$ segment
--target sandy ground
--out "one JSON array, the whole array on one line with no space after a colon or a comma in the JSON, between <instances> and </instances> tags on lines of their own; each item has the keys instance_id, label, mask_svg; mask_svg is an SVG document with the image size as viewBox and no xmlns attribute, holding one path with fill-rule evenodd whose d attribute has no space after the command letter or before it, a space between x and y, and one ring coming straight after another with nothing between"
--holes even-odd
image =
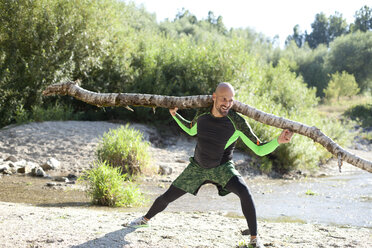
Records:
<instances>
[{"instance_id":1,"label":"sandy ground","mask_svg":"<svg viewBox=\"0 0 372 248\"><path fill-rule=\"evenodd\" d=\"M243 236L240 231L246 228L245 219L230 217L224 212L200 212L196 213L184 212L165 212L158 215L151 221L151 227L139 229L124 228L120 225L137 217L142 213L132 212L125 212L119 209L112 211L97 210L92 208L66 207L39 207L22 204L0 202L0 247L236 247L242 240L247 240L249 236ZM4 159L11 154L20 159L41 163L52 157L58 159L63 166L58 173L79 172L89 168L94 155L95 149L102 134L112 128L118 128L119 124L104 122L84 122L69 121L65 122L55 122L33 123L20 126L10 127L0 130L0 159ZM368 228L312 224L290 223L259 222L259 232L266 247L372 247L372 230ZM171 166L175 172L166 179L173 180L188 163L187 159L193 152L195 141L179 136L168 138L166 148L160 148L153 145L150 149L154 163ZM146 139L159 144L157 130L143 125L135 124L131 126L138 129L144 133ZM235 156L236 164L244 164L249 158L245 155L238 152Z\"/></svg>"},{"instance_id":2,"label":"sandy ground","mask_svg":"<svg viewBox=\"0 0 372 248\"><path fill-rule=\"evenodd\" d=\"M120 226L121 224L138 217L138 213L128 213L116 211L104 211L75 208L44 208L12 203L0 203L1 210L0 217L0 233L1 247L78 247L82 248L95 247L167 247L171 248L178 247L235 247L241 242L248 239L248 236L243 236L240 232L246 228L245 219L227 217L221 212L206 212L192 213L188 212L172 213L166 212L160 214L152 220L151 226L147 228L134 229ZM323 225L288 223L279 223L259 222L261 236L265 247L372 247L371 230L366 228L342 227Z\"/></svg>"}]
</instances>

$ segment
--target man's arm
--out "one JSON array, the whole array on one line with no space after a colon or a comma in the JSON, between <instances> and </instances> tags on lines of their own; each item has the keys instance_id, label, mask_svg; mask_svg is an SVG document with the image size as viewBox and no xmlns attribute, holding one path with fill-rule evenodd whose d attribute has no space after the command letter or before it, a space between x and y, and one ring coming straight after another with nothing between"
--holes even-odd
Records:
<instances>
[{"instance_id":1,"label":"man's arm","mask_svg":"<svg viewBox=\"0 0 372 248\"><path fill-rule=\"evenodd\" d=\"M266 143L262 143L253 132L250 126L243 117L235 112L233 112L230 116L232 119L235 126L236 131L234 135L236 138L235 140L240 137L246 146L247 146L256 154L260 156L266 155L274 151L279 145L281 143L286 143L290 141L289 135L285 136L288 141L284 142L284 135L279 136L271 141Z\"/></svg>"},{"instance_id":2,"label":"man's arm","mask_svg":"<svg viewBox=\"0 0 372 248\"><path fill-rule=\"evenodd\" d=\"M196 122L191 122L185 119L180 115L177 112L178 108L174 108L169 110L173 118L181 128L183 130L191 136L193 136L197 134L197 126Z\"/></svg>"}]
</instances>

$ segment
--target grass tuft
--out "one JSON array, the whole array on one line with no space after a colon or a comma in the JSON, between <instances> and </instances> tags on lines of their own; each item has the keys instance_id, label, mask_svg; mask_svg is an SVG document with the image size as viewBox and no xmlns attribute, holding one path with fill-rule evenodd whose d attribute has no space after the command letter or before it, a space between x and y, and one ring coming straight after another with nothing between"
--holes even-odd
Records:
<instances>
[{"instance_id":1,"label":"grass tuft","mask_svg":"<svg viewBox=\"0 0 372 248\"><path fill-rule=\"evenodd\" d=\"M98 161L94 163L94 168L86 171L83 174L78 180L88 185L87 195L91 198L92 204L101 206L120 207L128 207L143 205L146 201L143 195L137 185L130 181L127 175L122 173L121 168L116 167L112 167L105 162Z\"/></svg>"},{"instance_id":2,"label":"grass tuft","mask_svg":"<svg viewBox=\"0 0 372 248\"><path fill-rule=\"evenodd\" d=\"M129 124L126 125L114 130L111 130L103 135L101 142L98 147L97 152L98 160L105 161L110 165L114 167L120 167L122 172L127 173L130 177L137 175L141 173L149 167L150 163L150 157L148 153L149 143L144 141L142 133L135 129L129 128Z\"/></svg>"}]
</instances>

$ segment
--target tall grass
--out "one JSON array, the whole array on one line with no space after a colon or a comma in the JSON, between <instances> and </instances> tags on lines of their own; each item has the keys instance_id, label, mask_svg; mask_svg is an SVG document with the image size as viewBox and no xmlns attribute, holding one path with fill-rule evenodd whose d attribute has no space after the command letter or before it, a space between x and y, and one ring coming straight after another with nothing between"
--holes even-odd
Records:
<instances>
[{"instance_id":1,"label":"tall grass","mask_svg":"<svg viewBox=\"0 0 372 248\"><path fill-rule=\"evenodd\" d=\"M130 176L137 175L149 168L150 164L150 157L148 151L149 143L144 140L142 133L135 129L129 128L129 123L125 126L121 126L120 128L113 130L112 129L108 132L104 134L102 139L97 149L97 156L99 160L105 161L110 165L114 167L120 167L122 172L126 173Z\"/></svg>"},{"instance_id":2,"label":"tall grass","mask_svg":"<svg viewBox=\"0 0 372 248\"><path fill-rule=\"evenodd\" d=\"M94 163L94 168L85 172L78 180L87 184L88 188L87 193L94 205L108 206L113 207L128 207L137 206L143 204L146 200L137 185L130 181L127 174L123 174L120 168L116 167L116 168L110 166L105 162L98 161Z\"/></svg>"}]
</instances>

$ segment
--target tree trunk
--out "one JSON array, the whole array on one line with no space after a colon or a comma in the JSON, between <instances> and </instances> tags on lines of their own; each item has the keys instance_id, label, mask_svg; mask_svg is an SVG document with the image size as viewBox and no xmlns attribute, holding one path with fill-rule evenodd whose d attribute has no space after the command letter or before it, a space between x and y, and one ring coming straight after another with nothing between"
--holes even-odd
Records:
<instances>
[{"instance_id":1,"label":"tree trunk","mask_svg":"<svg viewBox=\"0 0 372 248\"><path fill-rule=\"evenodd\" d=\"M64 82L66 83L54 84L49 86L43 91L43 95L47 96L52 95L68 95L85 102L100 107L109 106L124 107L129 108L128 105L137 106L172 108L177 107L180 109L206 107L213 104L212 95L202 95L181 97L130 93L97 93L86 90L80 87L74 82ZM255 120L268 125L283 129L288 129L294 132L308 137L320 144L339 159L339 165L343 160L353 165L369 172L372 172L372 162L359 157L350 153L341 147L330 138L323 133L315 126L311 127L304 124L263 112L243 103L235 100L233 107L234 110Z\"/></svg>"}]
</instances>

